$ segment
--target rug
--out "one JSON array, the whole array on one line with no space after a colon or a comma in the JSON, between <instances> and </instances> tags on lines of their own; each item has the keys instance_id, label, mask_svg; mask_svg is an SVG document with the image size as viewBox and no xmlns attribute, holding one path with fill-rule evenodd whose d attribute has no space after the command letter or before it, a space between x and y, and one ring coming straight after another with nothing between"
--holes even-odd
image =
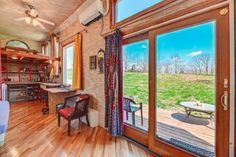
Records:
<instances>
[{"instance_id":1,"label":"rug","mask_svg":"<svg viewBox=\"0 0 236 157\"><path fill-rule=\"evenodd\" d=\"M202 148L197 147L193 145L186 143L182 141L181 141L171 138L170 141L167 142L169 143L176 146L188 151L193 153L202 157L215 157L215 153L204 149Z\"/></svg>"}]
</instances>

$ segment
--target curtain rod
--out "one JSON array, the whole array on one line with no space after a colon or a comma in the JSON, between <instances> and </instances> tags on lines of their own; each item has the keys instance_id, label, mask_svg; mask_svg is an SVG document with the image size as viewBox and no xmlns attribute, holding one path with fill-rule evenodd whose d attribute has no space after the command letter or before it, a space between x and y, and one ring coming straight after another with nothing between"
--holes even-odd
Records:
<instances>
[{"instance_id":1,"label":"curtain rod","mask_svg":"<svg viewBox=\"0 0 236 157\"><path fill-rule=\"evenodd\" d=\"M84 32L87 33L87 29L84 29L80 31L72 35L71 35L65 39L62 40L61 42L62 42L71 38L76 35Z\"/></svg>"},{"instance_id":2,"label":"curtain rod","mask_svg":"<svg viewBox=\"0 0 236 157\"><path fill-rule=\"evenodd\" d=\"M125 39L144 33L150 31L150 30L158 28L169 24L177 22L181 20L195 16L212 10L225 6L229 4L229 0L223 2L204 8L199 10L182 16L176 18L160 23L156 25L151 26L140 30L123 36L123 39ZM111 31L104 34L101 36L105 36L104 37L109 35L115 32L115 30L111 30Z\"/></svg>"}]
</instances>

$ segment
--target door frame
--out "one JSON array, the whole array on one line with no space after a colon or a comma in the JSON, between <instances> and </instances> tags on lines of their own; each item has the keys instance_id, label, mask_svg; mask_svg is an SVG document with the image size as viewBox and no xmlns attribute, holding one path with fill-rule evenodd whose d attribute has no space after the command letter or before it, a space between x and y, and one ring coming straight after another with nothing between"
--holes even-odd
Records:
<instances>
[{"instance_id":1,"label":"door frame","mask_svg":"<svg viewBox=\"0 0 236 157\"><path fill-rule=\"evenodd\" d=\"M229 117L230 105L228 105L228 110L224 111L222 106L220 103L220 99L224 91L228 91L228 103L230 99L230 84L229 85L228 88L224 88L223 82L226 77L230 83L229 60L229 54L230 56L229 47L229 28L229 12L225 15L220 15L220 11L223 9L230 9L227 7L223 7L196 16L182 20L176 23L170 24L151 31L149 33L149 121L148 142L148 146L150 150L154 152L163 156L171 156L175 153L175 156L195 156L195 155L180 148L174 146L159 139L156 139L156 107L155 109L156 101L156 44L156 35L165 33L207 22L215 20L216 24L216 75L217 73L216 82L216 119L216 123L217 123L215 131L216 138L215 151L216 156L225 156L227 153L229 156ZM217 116L221 114L221 117ZM224 131L222 134L222 129ZM227 52L229 53L222 53Z\"/></svg>"}]
</instances>

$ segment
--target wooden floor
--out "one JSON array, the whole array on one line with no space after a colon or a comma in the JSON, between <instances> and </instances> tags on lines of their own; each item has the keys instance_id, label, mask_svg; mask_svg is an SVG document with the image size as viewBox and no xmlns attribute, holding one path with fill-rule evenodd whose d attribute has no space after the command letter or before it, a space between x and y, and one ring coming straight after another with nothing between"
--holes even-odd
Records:
<instances>
[{"instance_id":1,"label":"wooden floor","mask_svg":"<svg viewBox=\"0 0 236 157\"><path fill-rule=\"evenodd\" d=\"M42 115L41 110L44 105L38 101L26 103L21 103L11 104L10 118L9 122L8 131L6 137L5 143L0 149L0 157L23 157L27 156L32 157L61 157L72 157L76 156L87 157L141 157L152 156L142 148L122 138L114 138L110 136L105 129L100 127L94 128L90 128L83 124L79 132L78 129L78 124L74 122L72 130L72 134L69 138L67 135L67 124L65 120L62 120L62 124L60 128L58 128L57 123L57 119L56 115Z\"/></svg>"},{"instance_id":2,"label":"wooden floor","mask_svg":"<svg viewBox=\"0 0 236 157\"><path fill-rule=\"evenodd\" d=\"M168 141L175 140L177 140L191 145L200 148L204 149L211 152L214 152L215 138L215 130L212 126L211 122L207 119L200 118L194 117L190 117L186 118L186 114L184 112L174 111L170 111L162 109L158 109L157 114L157 133L158 137L159 137ZM135 118L136 123L136 127L140 128L143 130L147 131L148 129L148 106L144 104L143 109L144 120L144 124L145 125L141 126L141 119L139 110L136 114L136 120ZM132 125L132 118L130 113L129 116L128 121L125 121L127 123L131 125ZM125 119L126 120L126 116Z\"/></svg>"}]
</instances>

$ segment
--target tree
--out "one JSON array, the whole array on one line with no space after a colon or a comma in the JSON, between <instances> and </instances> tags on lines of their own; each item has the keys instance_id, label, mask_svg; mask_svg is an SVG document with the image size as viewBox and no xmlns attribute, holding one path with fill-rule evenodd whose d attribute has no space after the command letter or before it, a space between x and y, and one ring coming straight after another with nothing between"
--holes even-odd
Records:
<instances>
[{"instance_id":1,"label":"tree","mask_svg":"<svg viewBox=\"0 0 236 157\"><path fill-rule=\"evenodd\" d=\"M215 66L216 65L212 64L210 66L210 73L211 75L215 74Z\"/></svg>"},{"instance_id":2,"label":"tree","mask_svg":"<svg viewBox=\"0 0 236 157\"><path fill-rule=\"evenodd\" d=\"M136 72L137 71L136 66L134 63L131 67L131 71L134 72Z\"/></svg>"},{"instance_id":3,"label":"tree","mask_svg":"<svg viewBox=\"0 0 236 157\"><path fill-rule=\"evenodd\" d=\"M144 58L140 61L139 65L141 73L142 72L148 72L148 56L144 56Z\"/></svg>"},{"instance_id":4,"label":"tree","mask_svg":"<svg viewBox=\"0 0 236 157\"><path fill-rule=\"evenodd\" d=\"M168 74L171 73L171 64L168 60L167 62L163 63L164 71L164 73Z\"/></svg>"},{"instance_id":5,"label":"tree","mask_svg":"<svg viewBox=\"0 0 236 157\"><path fill-rule=\"evenodd\" d=\"M202 74L202 66L203 68L202 60L200 56L197 56L193 57L193 66L196 70L197 68L197 73L200 74Z\"/></svg>"},{"instance_id":6,"label":"tree","mask_svg":"<svg viewBox=\"0 0 236 157\"><path fill-rule=\"evenodd\" d=\"M182 65L182 61L179 55L178 54L176 55L171 57L171 61L174 68L174 72L175 74L179 73L180 69Z\"/></svg>"},{"instance_id":7,"label":"tree","mask_svg":"<svg viewBox=\"0 0 236 157\"><path fill-rule=\"evenodd\" d=\"M203 54L205 55L202 55L201 54L200 59L203 65L205 70L205 74L208 74L209 72L209 67L210 55L208 54Z\"/></svg>"},{"instance_id":8,"label":"tree","mask_svg":"<svg viewBox=\"0 0 236 157\"><path fill-rule=\"evenodd\" d=\"M128 71L128 58L129 56L127 52L124 52L123 60L124 62L124 70L125 72Z\"/></svg>"}]
</instances>

